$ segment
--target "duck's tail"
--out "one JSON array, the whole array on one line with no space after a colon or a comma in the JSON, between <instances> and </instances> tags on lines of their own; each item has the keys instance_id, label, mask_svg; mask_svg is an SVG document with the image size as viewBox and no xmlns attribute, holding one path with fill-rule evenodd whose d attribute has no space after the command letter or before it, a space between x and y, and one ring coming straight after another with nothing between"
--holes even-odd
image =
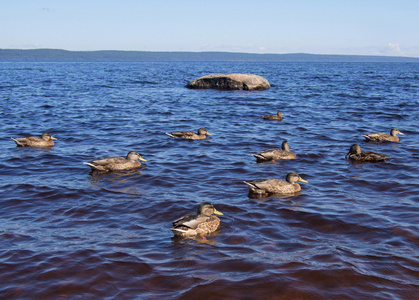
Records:
<instances>
[{"instance_id":1,"label":"duck's tail","mask_svg":"<svg viewBox=\"0 0 419 300\"><path fill-rule=\"evenodd\" d=\"M367 134L363 135L362 135L367 141L372 139L371 138L368 134Z\"/></svg>"},{"instance_id":2,"label":"duck's tail","mask_svg":"<svg viewBox=\"0 0 419 300\"><path fill-rule=\"evenodd\" d=\"M187 232L188 231L177 228L170 228L170 229L173 233L175 237L185 237Z\"/></svg>"},{"instance_id":3,"label":"duck's tail","mask_svg":"<svg viewBox=\"0 0 419 300\"><path fill-rule=\"evenodd\" d=\"M249 188L249 195L255 196L256 195L265 195L267 194L266 191L259 188L254 184L250 182L243 181Z\"/></svg>"},{"instance_id":4,"label":"duck's tail","mask_svg":"<svg viewBox=\"0 0 419 300\"><path fill-rule=\"evenodd\" d=\"M96 167L98 166L90 162L83 162L83 164L85 164L89 166L94 169L99 169Z\"/></svg>"},{"instance_id":5,"label":"duck's tail","mask_svg":"<svg viewBox=\"0 0 419 300\"><path fill-rule=\"evenodd\" d=\"M175 138L175 136L170 133L168 133L166 132L165 134L171 137Z\"/></svg>"},{"instance_id":6,"label":"duck's tail","mask_svg":"<svg viewBox=\"0 0 419 300\"><path fill-rule=\"evenodd\" d=\"M254 191L258 189L256 185L250 182L242 181L253 191Z\"/></svg>"},{"instance_id":7,"label":"duck's tail","mask_svg":"<svg viewBox=\"0 0 419 300\"><path fill-rule=\"evenodd\" d=\"M270 160L268 159L262 155L258 154L252 154L252 156L254 156L259 164L261 162L266 162Z\"/></svg>"},{"instance_id":8,"label":"duck's tail","mask_svg":"<svg viewBox=\"0 0 419 300\"><path fill-rule=\"evenodd\" d=\"M22 146L23 144L21 142L20 143L18 139L11 137L11 138L18 146Z\"/></svg>"}]
</instances>

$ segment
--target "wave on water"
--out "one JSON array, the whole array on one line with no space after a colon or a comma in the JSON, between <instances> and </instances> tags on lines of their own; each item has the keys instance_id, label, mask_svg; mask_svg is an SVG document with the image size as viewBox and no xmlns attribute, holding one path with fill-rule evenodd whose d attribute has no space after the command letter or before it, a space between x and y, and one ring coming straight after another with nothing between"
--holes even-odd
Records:
<instances>
[{"instance_id":1,"label":"wave on water","mask_svg":"<svg viewBox=\"0 0 419 300\"><path fill-rule=\"evenodd\" d=\"M179 298L354 299L414 299L418 293L419 237L417 210L419 181L417 169L419 143L418 132L418 71L416 63L272 63L250 62L36 63L0 63L0 104L4 138L1 139L0 170L3 176L0 186L0 298L10 299L105 298ZM254 92L205 90L189 90L183 86L193 79L213 73L252 73L264 76L271 84L270 90ZM201 202L210 202L222 213L220 229L210 235L176 240L170 230L174 220L186 214L194 214ZM288 172L297 172L306 180L300 193L256 198L249 197L245 180L268 178L285 179ZM93 172L83 162L111 156L125 156L130 151L138 151L146 160L140 169L120 172ZM294 160L258 163L252 155L266 149L279 148L285 139L298 157ZM18 148L10 138L41 134L46 131L56 137L55 146L49 149ZM373 151L391 156L386 162L355 164L344 158L352 144L359 144L364 151ZM366 143L361 135L371 132L389 132L393 126L405 133L398 143ZM187 141L170 138L164 133L185 130L195 131L204 126L212 135L205 140ZM284 112L283 122L263 121L263 115Z\"/></svg>"}]
</instances>

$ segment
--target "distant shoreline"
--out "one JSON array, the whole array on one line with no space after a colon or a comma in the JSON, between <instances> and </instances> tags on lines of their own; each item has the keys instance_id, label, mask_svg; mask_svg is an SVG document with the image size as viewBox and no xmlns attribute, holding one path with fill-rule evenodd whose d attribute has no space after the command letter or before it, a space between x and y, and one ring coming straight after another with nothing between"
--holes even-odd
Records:
<instances>
[{"instance_id":1,"label":"distant shoreline","mask_svg":"<svg viewBox=\"0 0 419 300\"><path fill-rule=\"evenodd\" d=\"M419 62L419 58L395 56L379 56L357 55L334 55L314 54L300 53L278 54L263 54L249 53L227 52L165 52L143 51L127 51L113 50L91 51L71 51L56 49L0 49L0 62L121 62L170 61L212 61L263 62Z\"/></svg>"}]
</instances>

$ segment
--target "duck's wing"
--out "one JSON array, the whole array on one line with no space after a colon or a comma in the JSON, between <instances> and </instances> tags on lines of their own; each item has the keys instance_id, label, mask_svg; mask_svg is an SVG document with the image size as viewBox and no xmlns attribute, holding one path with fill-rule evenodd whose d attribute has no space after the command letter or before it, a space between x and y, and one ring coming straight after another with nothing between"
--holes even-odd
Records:
<instances>
[{"instance_id":1,"label":"duck's wing","mask_svg":"<svg viewBox=\"0 0 419 300\"><path fill-rule=\"evenodd\" d=\"M282 115L281 117L276 115L266 115L262 117L264 118L262 119L267 120L275 120L282 121Z\"/></svg>"},{"instance_id":2,"label":"duck's wing","mask_svg":"<svg viewBox=\"0 0 419 300\"><path fill-rule=\"evenodd\" d=\"M382 132L375 132L371 133L363 135L366 139L367 140L373 140L371 141L377 140L381 140L390 137L390 134Z\"/></svg>"},{"instance_id":3,"label":"duck's wing","mask_svg":"<svg viewBox=\"0 0 419 300\"><path fill-rule=\"evenodd\" d=\"M245 181L243 182L248 185L250 189L254 191L259 190L269 191L273 190L275 186L282 185L286 184L287 182L284 181L279 179L259 179L261 180Z\"/></svg>"},{"instance_id":4,"label":"duck's wing","mask_svg":"<svg viewBox=\"0 0 419 300\"><path fill-rule=\"evenodd\" d=\"M44 142L46 141L42 139L42 138L34 136L31 136L27 137L22 138L26 140L29 142Z\"/></svg>"},{"instance_id":5,"label":"duck's wing","mask_svg":"<svg viewBox=\"0 0 419 300\"><path fill-rule=\"evenodd\" d=\"M270 149L262 151L256 154L251 154L259 160L270 161L276 159L278 155L281 150L280 149L272 148L274 149Z\"/></svg>"},{"instance_id":6,"label":"duck's wing","mask_svg":"<svg viewBox=\"0 0 419 300\"><path fill-rule=\"evenodd\" d=\"M267 120L279 120L279 117L274 115L266 115L262 117L264 118L262 119Z\"/></svg>"},{"instance_id":7,"label":"duck's wing","mask_svg":"<svg viewBox=\"0 0 419 300\"><path fill-rule=\"evenodd\" d=\"M383 154L382 154L374 152L368 151L361 153L363 158L368 161L383 161L389 158L391 157Z\"/></svg>"},{"instance_id":8,"label":"duck's wing","mask_svg":"<svg viewBox=\"0 0 419 300\"><path fill-rule=\"evenodd\" d=\"M121 157L107 157L107 158L90 161L88 163L96 165L103 166L111 164L118 164L127 162L127 160L125 158Z\"/></svg>"},{"instance_id":9,"label":"duck's wing","mask_svg":"<svg viewBox=\"0 0 419 300\"><path fill-rule=\"evenodd\" d=\"M183 216L173 222L173 226L174 228L181 227L185 227L193 229L196 229L198 226L200 224L207 221L207 217L203 216L200 216L196 214L190 214Z\"/></svg>"},{"instance_id":10,"label":"duck's wing","mask_svg":"<svg viewBox=\"0 0 419 300\"><path fill-rule=\"evenodd\" d=\"M28 137L15 138L11 137L12 141L13 139L17 145L22 146L34 144L40 143L44 143L46 142L42 139L38 137L32 136Z\"/></svg>"},{"instance_id":11,"label":"duck's wing","mask_svg":"<svg viewBox=\"0 0 419 300\"><path fill-rule=\"evenodd\" d=\"M195 132L189 131L178 131L180 132L165 133L168 135L175 138L189 138L193 137L197 135Z\"/></svg>"}]
</instances>

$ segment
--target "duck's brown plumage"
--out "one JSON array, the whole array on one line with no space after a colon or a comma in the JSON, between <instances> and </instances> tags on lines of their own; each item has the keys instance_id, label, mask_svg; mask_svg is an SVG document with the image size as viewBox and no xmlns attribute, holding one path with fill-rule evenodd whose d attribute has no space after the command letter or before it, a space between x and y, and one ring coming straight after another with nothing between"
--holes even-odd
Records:
<instances>
[{"instance_id":1,"label":"duck's brown plumage","mask_svg":"<svg viewBox=\"0 0 419 300\"><path fill-rule=\"evenodd\" d=\"M26 137L16 138L11 137L11 139L15 141L16 145L19 147L50 147L54 146L54 141L52 141L57 139L53 137L50 134L45 132L46 133L42 133L41 137L31 136Z\"/></svg>"},{"instance_id":2,"label":"duck's brown plumage","mask_svg":"<svg viewBox=\"0 0 419 300\"><path fill-rule=\"evenodd\" d=\"M390 132L390 134L382 132L375 132L363 135L368 142L399 142L399 138L396 134L405 135L396 128L392 128Z\"/></svg>"},{"instance_id":3,"label":"duck's brown plumage","mask_svg":"<svg viewBox=\"0 0 419 300\"><path fill-rule=\"evenodd\" d=\"M282 121L283 119L283 114L280 110L279 112L278 110L277 115L267 115L263 116L263 119L266 120L273 120Z\"/></svg>"},{"instance_id":4,"label":"duck's brown plumage","mask_svg":"<svg viewBox=\"0 0 419 300\"><path fill-rule=\"evenodd\" d=\"M249 194L260 195L283 194L292 194L301 191L301 186L297 183L298 181L307 183L308 182L301 178L298 174L294 172L288 173L285 181L283 180L271 178L269 179L262 179L250 181L243 181L249 188Z\"/></svg>"},{"instance_id":5,"label":"duck's brown plumage","mask_svg":"<svg viewBox=\"0 0 419 300\"><path fill-rule=\"evenodd\" d=\"M351 146L351 147L345 158L349 157L352 161L359 162L380 162L384 161L389 158L389 156L382 154L370 151L368 151L362 152L361 147L357 144L355 144Z\"/></svg>"},{"instance_id":6,"label":"duck's brown plumage","mask_svg":"<svg viewBox=\"0 0 419 300\"><path fill-rule=\"evenodd\" d=\"M256 154L251 154L256 158L258 163L261 162L266 162L284 159L295 159L296 157L295 153L291 152L290 150L288 141L283 141L282 145L282 149L275 148L271 149L265 150Z\"/></svg>"},{"instance_id":7,"label":"duck's brown plumage","mask_svg":"<svg viewBox=\"0 0 419 300\"><path fill-rule=\"evenodd\" d=\"M177 132L167 133L166 134L174 138L191 139L193 140L206 139L206 135L212 135L204 128L199 128L198 133L197 133L190 131L181 131Z\"/></svg>"},{"instance_id":8,"label":"duck's brown plumage","mask_svg":"<svg viewBox=\"0 0 419 300\"><path fill-rule=\"evenodd\" d=\"M116 171L127 170L141 167L141 163L137 160L146 161L140 154L134 151L130 151L126 158L122 157L109 157L101 159L85 162L84 163L92 168L92 170L105 171Z\"/></svg>"},{"instance_id":9,"label":"duck's brown plumage","mask_svg":"<svg viewBox=\"0 0 419 300\"><path fill-rule=\"evenodd\" d=\"M207 202L202 202L198 208L197 214L189 214L181 217L173 222L173 227L171 230L175 236L180 237L189 237L199 235L205 235L213 232L219 229L220 225L220 219L212 214L223 215L223 214L215 209L213 205Z\"/></svg>"}]
</instances>

